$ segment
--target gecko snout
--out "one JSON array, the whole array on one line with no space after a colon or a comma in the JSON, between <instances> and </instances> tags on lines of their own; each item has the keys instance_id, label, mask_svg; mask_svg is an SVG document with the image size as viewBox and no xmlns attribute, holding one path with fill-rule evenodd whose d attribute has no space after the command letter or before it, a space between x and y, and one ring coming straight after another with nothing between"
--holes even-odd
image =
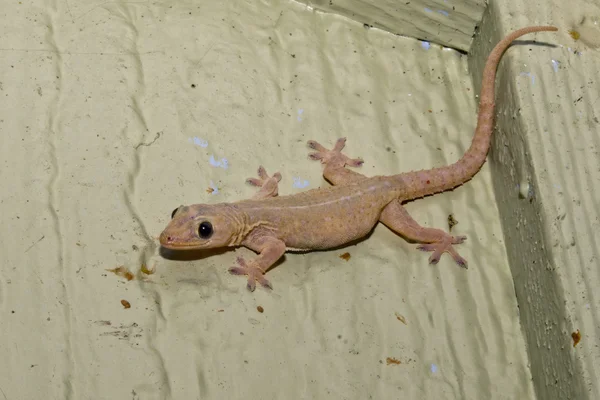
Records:
<instances>
[{"instance_id":1,"label":"gecko snout","mask_svg":"<svg viewBox=\"0 0 600 400\"><path fill-rule=\"evenodd\" d=\"M162 246L168 247L173 241L173 237L169 235L165 232L164 231L160 234L159 239L159 241Z\"/></svg>"}]
</instances>

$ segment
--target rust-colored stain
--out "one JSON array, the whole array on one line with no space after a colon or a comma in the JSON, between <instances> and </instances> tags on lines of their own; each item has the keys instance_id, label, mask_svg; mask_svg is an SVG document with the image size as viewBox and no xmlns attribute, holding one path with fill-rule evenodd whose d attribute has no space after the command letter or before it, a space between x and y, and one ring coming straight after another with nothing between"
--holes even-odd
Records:
<instances>
[{"instance_id":1,"label":"rust-colored stain","mask_svg":"<svg viewBox=\"0 0 600 400\"><path fill-rule=\"evenodd\" d=\"M387 357L386 360L387 365L397 365L401 364L401 361L395 358L391 357Z\"/></svg>"},{"instance_id":2,"label":"rust-colored stain","mask_svg":"<svg viewBox=\"0 0 600 400\"><path fill-rule=\"evenodd\" d=\"M154 274L155 270L155 268L151 269L153 270L148 269L147 265L146 264L142 264L141 267L141 272L147 275L151 275Z\"/></svg>"},{"instance_id":3,"label":"rust-colored stain","mask_svg":"<svg viewBox=\"0 0 600 400\"><path fill-rule=\"evenodd\" d=\"M118 276L119 276L123 277L129 281L134 280L134 276L125 266L121 266L113 269L107 269L107 271L112 272Z\"/></svg>"},{"instance_id":4,"label":"rust-colored stain","mask_svg":"<svg viewBox=\"0 0 600 400\"><path fill-rule=\"evenodd\" d=\"M125 309L127 309L131 308L131 304L126 300L122 299L124 300L121 300L121 303Z\"/></svg>"},{"instance_id":5,"label":"rust-colored stain","mask_svg":"<svg viewBox=\"0 0 600 400\"><path fill-rule=\"evenodd\" d=\"M257 309L258 312L262 313L264 312L264 308L262 306L258 306Z\"/></svg>"},{"instance_id":6,"label":"rust-colored stain","mask_svg":"<svg viewBox=\"0 0 600 400\"><path fill-rule=\"evenodd\" d=\"M214 188L210 187L206 189L206 192L210 194L214 192L215 190Z\"/></svg>"},{"instance_id":7,"label":"rust-colored stain","mask_svg":"<svg viewBox=\"0 0 600 400\"><path fill-rule=\"evenodd\" d=\"M339 256L342 259L346 261L350 261L349 260L351 257L350 253L346 252Z\"/></svg>"},{"instance_id":8,"label":"rust-colored stain","mask_svg":"<svg viewBox=\"0 0 600 400\"><path fill-rule=\"evenodd\" d=\"M580 39L580 35L581 36L579 32L574 30L570 30L569 33L570 36L575 40L576 40Z\"/></svg>"},{"instance_id":9,"label":"rust-colored stain","mask_svg":"<svg viewBox=\"0 0 600 400\"><path fill-rule=\"evenodd\" d=\"M576 347L579 342L580 342L581 338L581 334L579 330L578 328L578 330L572 333L571 336L573 340L573 347Z\"/></svg>"},{"instance_id":10,"label":"rust-colored stain","mask_svg":"<svg viewBox=\"0 0 600 400\"><path fill-rule=\"evenodd\" d=\"M404 316L398 313L395 313L396 317L398 320L406 325L406 320Z\"/></svg>"}]
</instances>

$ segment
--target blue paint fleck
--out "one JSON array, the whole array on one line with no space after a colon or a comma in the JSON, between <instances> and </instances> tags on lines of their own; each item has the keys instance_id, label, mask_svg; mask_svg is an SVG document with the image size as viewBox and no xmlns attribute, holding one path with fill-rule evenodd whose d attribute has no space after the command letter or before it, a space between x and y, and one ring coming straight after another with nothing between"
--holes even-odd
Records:
<instances>
[{"instance_id":1,"label":"blue paint fleck","mask_svg":"<svg viewBox=\"0 0 600 400\"><path fill-rule=\"evenodd\" d=\"M535 83L535 76L529 72L521 72L520 75L523 76L527 76L531 78L531 84L534 85Z\"/></svg>"},{"instance_id":2,"label":"blue paint fleck","mask_svg":"<svg viewBox=\"0 0 600 400\"><path fill-rule=\"evenodd\" d=\"M301 189L307 187L309 184L310 183L306 180L302 180L301 178L297 177L293 177L293 185L295 188L299 188Z\"/></svg>"},{"instance_id":3,"label":"blue paint fleck","mask_svg":"<svg viewBox=\"0 0 600 400\"><path fill-rule=\"evenodd\" d=\"M428 50L431 46L430 42L426 41L421 41L421 45L424 49Z\"/></svg>"},{"instance_id":4,"label":"blue paint fleck","mask_svg":"<svg viewBox=\"0 0 600 400\"><path fill-rule=\"evenodd\" d=\"M554 72L558 72L558 68L560 64L560 62L556 60L552 60L552 64Z\"/></svg>"},{"instance_id":5,"label":"blue paint fleck","mask_svg":"<svg viewBox=\"0 0 600 400\"><path fill-rule=\"evenodd\" d=\"M436 11L440 14L441 14L447 17L449 16L449 13L447 11L441 10Z\"/></svg>"},{"instance_id":6,"label":"blue paint fleck","mask_svg":"<svg viewBox=\"0 0 600 400\"><path fill-rule=\"evenodd\" d=\"M301 122L302 120L302 115L304 112L303 108L298 110L298 114L297 118L298 122Z\"/></svg>"},{"instance_id":7,"label":"blue paint fleck","mask_svg":"<svg viewBox=\"0 0 600 400\"><path fill-rule=\"evenodd\" d=\"M226 169L228 168L228 160L224 158L223 158L220 160L216 160L214 156L212 154L209 161L212 166L219 167Z\"/></svg>"},{"instance_id":8,"label":"blue paint fleck","mask_svg":"<svg viewBox=\"0 0 600 400\"><path fill-rule=\"evenodd\" d=\"M428 13L434 12L429 8L424 8L425 12L430 12Z\"/></svg>"},{"instance_id":9,"label":"blue paint fleck","mask_svg":"<svg viewBox=\"0 0 600 400\"><path fill-rule=\"evenodd\" d=\"M197 137L195 137L187 139L194 144L205 148L208 146L208 141L205 140Z\"/></svg>"},{"instance_id":10,"label":"blue paint fleck","mask_svg":"<svg viewBox=\"0 0 600 400\"><path fill-rule=\"evenodd\" d=\"M432 363L430 369L432 373L436 373L438 370L438 369L437 365L433 364Z\"/></svg>"}]
</instances>

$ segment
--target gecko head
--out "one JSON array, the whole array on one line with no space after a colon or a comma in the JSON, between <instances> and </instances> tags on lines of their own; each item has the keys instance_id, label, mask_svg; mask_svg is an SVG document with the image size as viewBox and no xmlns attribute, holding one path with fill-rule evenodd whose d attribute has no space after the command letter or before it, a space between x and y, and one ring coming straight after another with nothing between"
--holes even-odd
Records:
<instances>
[{"instance_id":1,"label":"gecko head","mask_svg":"<svg viewBox=\"0 0 600 400\"><path fill-rule=\"evenodd\" d=\"M193 249L208 249L236 245L235 241L241 225L236 216L236 212L228 205L219 205L198 204L187 206L181 206L172 211L172 219L160 235L159 239L160 243L164 248L176 250Z\"/></svg>"}]
</instances>

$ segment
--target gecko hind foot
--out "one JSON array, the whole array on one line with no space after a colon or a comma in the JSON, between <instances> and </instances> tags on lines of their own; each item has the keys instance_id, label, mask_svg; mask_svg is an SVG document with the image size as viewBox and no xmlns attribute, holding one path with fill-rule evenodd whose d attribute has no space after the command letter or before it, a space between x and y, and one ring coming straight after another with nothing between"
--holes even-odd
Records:
<instances>
[{"instance_id":1,"label":"gecko hind foot","mask_svg":"<svg viewBox=\"0 0 600 400\"><path fill-rule=\"evenodd\" d=\"M229 272L234 275L248 275L247 289L252 292L256 289L256 281L258 281L260 285L268 289L272 289L272 285L264 276L264 271L258 267L255 263L251 261L248 264L242 257L238 257L236 261L239 265L239 267L234 266L229 268Z\"/></svg>"},{"instance_id":2,"label":"gecko hind foot","mask_svg":"<svg viewBox=\"0 0 600 400\"><path fill-rule=\"evenodd\" d=\"M308 155L313 160L319 160L323 164L335 165L336 166L342 168L347 165L353 167L360 167L364 162L361 158L352 159L342 153L341 150L345 147L346 138L339 138L336 143L333 149L329 150L317 142L312 140L308 140L308 146L317 151Z\"/></svg>"},{"instance_id":3,"label":"gecko hind foot","mask_svg":"<svg viewBox=\"0 0 600 400\"><path fill-rule=\"evenodd\" d=\"M257 173L259 178L247 178L246 181L250 185L261 188L254 197L258 199L263 198L270 197L274 197L278 196L278 185L282 178L281 174L278 172L274 173L272 177L269 176L263 166L259 166Z\"/></svg>"},{"instance_id":4,"label":"gecko hind foot","mask_svg":"<svg viewBox=\"0 0 600 400\"><path fill-rule=\"evenodd\" d=\"M432 243L422 244L416 247L422 251L433 252L429 259L429 264L437 264L444 252L448 252L459 266L467 269L468 265L466 260L458 254L452 245L462 243L466 240L466 236L452 236L448 235L444 240Z\"/></svg>"}]
</instances>

